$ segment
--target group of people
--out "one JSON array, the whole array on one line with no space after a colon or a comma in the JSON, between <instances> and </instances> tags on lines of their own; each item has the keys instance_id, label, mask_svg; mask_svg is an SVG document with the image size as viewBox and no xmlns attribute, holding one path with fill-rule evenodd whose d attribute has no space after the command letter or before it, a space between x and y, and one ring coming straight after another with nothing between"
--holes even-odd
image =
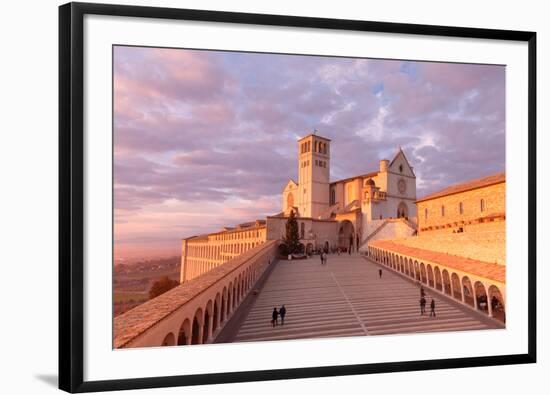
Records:
<instances>
[{"instance_id":1,"label":"group of people","mask_svg":"<svg viewBox=\"0 0 550 395\"><path fill-rule=\"evenodd\" d=\"M420 315L424 315L426 311L426 305L427 303L426 298L426 294L424 289L423 286L420 286L420 293L421 297L419 302L420 304ZM432 297L430 305L430 317L434 317L436 316L435 309L435 301L433 297Z\"/></svg>"},{"instance_id":2,"label":"group of people","mask_svg":"<svg viewBox=\"0 0 550 395\"><path fill-rule=\"evenodd\" d=\"M284 321L286 313L286 309L284 305L282 305L278 311L276 307L274 307L272 314L272 320L271 322L273 327L277 326L278 324L278 319L280 315L281 321L281 325L284 325Z\"/></svg>"}]
</instances>

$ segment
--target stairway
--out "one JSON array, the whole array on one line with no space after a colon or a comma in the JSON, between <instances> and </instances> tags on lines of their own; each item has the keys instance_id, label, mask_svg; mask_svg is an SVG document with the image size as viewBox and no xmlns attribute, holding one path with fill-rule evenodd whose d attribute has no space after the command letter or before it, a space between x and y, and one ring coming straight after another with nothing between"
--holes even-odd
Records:
<instances>
[{"instance_id":1,"label":"stairway","mask_svg":"<svg viewBox=\"0 0 550 395\"><path fill-rule=\"evenodd\" d=\"M280 262L271 274L233 340L239 342L370 335L422 332L473 330L495 328L495 324L476 313L447 298L434 294L437 317L421 316L419 308L419 290L416 285L395 273L383 270L382 280L378 278L379 266L358 255L329 255L327 265L321 267L319 259L315 258L303 261ZM271 327L271 314L274 307L280 308L281 304L285 304L287 313L284 326ZM428 304L431 300L430 291L426 289Z\"/></svg>"}]
</instances>

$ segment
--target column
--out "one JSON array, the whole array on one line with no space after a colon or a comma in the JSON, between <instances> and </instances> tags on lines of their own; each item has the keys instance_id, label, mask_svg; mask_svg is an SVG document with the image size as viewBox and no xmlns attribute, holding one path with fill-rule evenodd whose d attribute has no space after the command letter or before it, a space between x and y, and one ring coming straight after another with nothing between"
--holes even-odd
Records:
<instances>
[{"instance_id":1,"label":"column","mask_svg":"<svg viewBox=\"0 0 550 395\"><path fill-rule=\"evenodd\" d=\"M208 332L208 341L212 341L213 323L214 320L213 313L211 315L209 312L209 321L207 330Z\"/></svg>"},{"instance_id":2,"label":"column","mask_svg":"<svg viewBox=\"0 0 550 395\"><path fill-rule=\"evenodd\" d=\"M489 294L489 289L490 288L486 287L487 291L486 290L487 295L487 299L488 313L489 317L493 317L492 301Z\"/></svg>"}]
</instances>

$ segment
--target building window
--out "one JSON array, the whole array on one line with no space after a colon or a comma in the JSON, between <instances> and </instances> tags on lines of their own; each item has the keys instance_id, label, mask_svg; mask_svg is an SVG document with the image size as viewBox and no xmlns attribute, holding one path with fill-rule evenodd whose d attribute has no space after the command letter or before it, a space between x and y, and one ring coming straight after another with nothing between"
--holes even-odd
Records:
<instances>
[{"instance_id":1,"label":"building window","mask_svg":"<svg viewBox=\"0 0 550 395\"><path fill-rule=\"evenodd\" d=\"M461 201L459 204L459 213L462 215L464 213L463 208L463 204Z\"/></svg>"},{"instance_id":2,"label":"building window","mask_svg":"<svg viewBox=\"0 0 550 395\"><path fill-rule=\"evenodd\" d=\"M300 238L303 239L305 238L305 224L303 221L300 225Z\"/></svg>"},{"instance_id":3,"label":"building window","mask_svg":"<svg viewBox=\"0 0 550 395\"><path fill-rule=\"evenodd\" d=\"M403 171L403 165L401 164L400 163L399 168L400 173L404 172Z\"/></svg>"},{"instance_id":4,"label":"building window","mask_svg":"<svg viewBox=\"0 0 550 395\"><path fill-rule=\"evenodd\" d=\"M330 204L331 206L335 204L336 200L335 199L335 189L333 188L331 188L330 193Z\"/></svg>"},{"instance_id":5,"label":"building window","mask_svg":"<svg viewBox=\"0 0 550 395\"><path fill-rule=\"evenodd\" d=\"M428 217L428 210L429 209L425 208L424 213L425 219L429 218Z\"/></svg>"},{"instance_id":6,"label":"building window","mask_svg":"<svg viewBox=\"0 0 550 395\"><path fill-rule=\"evenodd\" d=\"M481 199L480 204L480 210L481 212L485 211L485 203L484 199Z\"/></svg>"},{"instance_id":7,"label":"building window","mask_svg":"<svg viewBox=\"0 0 550 395\"><path fill-rule=\"evenodd\" d=\"M445 216L445 208L442 204L441 209L441 216Z\"/></svg>"}]
</instances>

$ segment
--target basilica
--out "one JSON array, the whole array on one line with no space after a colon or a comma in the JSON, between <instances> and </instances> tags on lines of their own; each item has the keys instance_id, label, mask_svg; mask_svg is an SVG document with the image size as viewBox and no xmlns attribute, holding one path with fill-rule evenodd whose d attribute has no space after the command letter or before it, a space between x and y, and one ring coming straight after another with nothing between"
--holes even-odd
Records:
<instances>
[{"instance_id":1,"label":"basilica","mask_svg":"<svg viewBox=\"0 0 550 395\"><path fill-rule=\"evenodd\" d=\"M271 236L275 239L277 230L282 231L275 223L275 218L287 217L292 210L298 215L300 226L300 234L306 248L325 249L358 250L373 233L381 228L382 224L391 224L384 227L386 232L395 232L395 237L404 237L415 233L416 204L416 176L403 151L399 148L392 160L381 159L377 170L338 180L331 180L330 168L331 158L330 152L331 140L314 133L301 138L298 142L298 180L289 180L282 192L282 212L267 219L272 228Z\"/></svg>"},{"instance_id":2,"label":"basilica","mask_svg":"<svg viewBox=\"0 0 550 395\"><path fill-rule=\"evenodd\" d=\"M231 259L268 240L284 240L286 222L292 210L297 216L301 244L305 253L322 250L329 251L356 252L366 248L367 242L375 237L407 237L416 233L416 176L403 151L400 147L391 160L385 159L379 160L379 168L373 171L338 180L331 180L331 140L314 132L298 140L297 152L298 180L289 180L282 191L282 211L266 218L230 227L224 227L221 231L210 234L194 236L183 240L182 253L182 282L195 277Z\"/></svg>"}]
</instances>

